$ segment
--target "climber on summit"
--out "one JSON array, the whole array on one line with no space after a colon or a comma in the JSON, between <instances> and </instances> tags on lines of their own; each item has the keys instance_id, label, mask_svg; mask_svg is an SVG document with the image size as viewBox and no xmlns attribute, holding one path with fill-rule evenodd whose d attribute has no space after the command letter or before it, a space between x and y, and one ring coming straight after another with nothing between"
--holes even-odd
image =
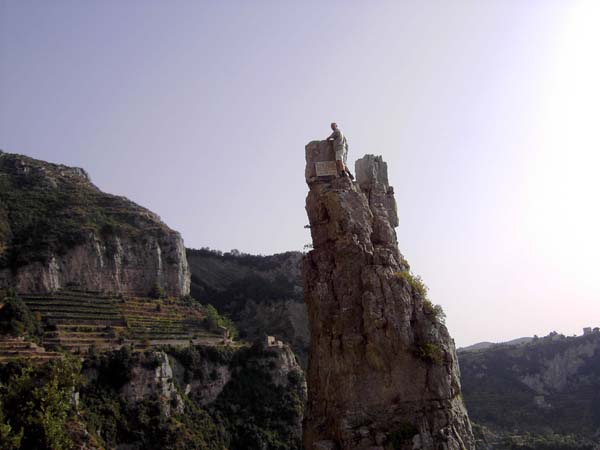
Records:
<instances>
[{"instance_id":1,"label":"climber on summit","mask_svg":"<svg viewBox=\"0 0 600 450\"><path fill-rule=\"evenodd\" d=\"M337 123L331 123L331 128L333 131L331 135L326 139L333 142L336 163L340 176L348 176L352 179L354 179L353 175L351 174L346 165L348 146L347 139L339 128Z\"/></svg>"}]
</instances>

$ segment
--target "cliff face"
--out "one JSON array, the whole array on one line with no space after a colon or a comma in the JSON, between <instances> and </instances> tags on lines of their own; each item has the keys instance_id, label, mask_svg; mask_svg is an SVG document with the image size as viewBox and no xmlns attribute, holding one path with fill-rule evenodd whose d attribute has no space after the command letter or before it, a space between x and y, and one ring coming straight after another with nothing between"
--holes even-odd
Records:
<instances>
[{"instance_id":1,"label":"cliff face","mask_svg":"<svg viewBox=\"0 0 600 450\"><path fill-rule=\"evenodd\" d=\"M11 286L24 293L53 291L65 287L94 291L105 291L135 295L147 295L156 283L170 295L180 296L189 294L190 278L183 242L180 235L166 226L157 215L124 198L103 193L91 183L87 174L81 169L52 164L19 155L0 152L0 287Z\"/></svg>"},{"instance_id":2,"label":"cliff face","mask_svg":"<svg viewBox=\"0 0 600 450\"><path fill-rule=\"evenodd\" d=\"M77 418L81 429L87 430L87 441L96 443L92 448L143 449L152 450L165 449L242 450L267 448L288 449L299 449L301 444L303 407L306 399L306 385L302 371L291 349L285 344L233 348L200 346L180 347L163 347L162 351L130 352L127 348L83 360L83 383L76 388ZM0 364L0 382L15 383L5 378ZM75 438L78 447L85 439ZM66 395L74 395L72 387Z\"/></svg>"},{"instance_id":3,"label":"cliff face","mask_svg":"<svg viewBox=\"0 0 600 450\"><path fill-rule=\"evenodd\" d=\"M420 280L410 274L408 265L398 250L394 228L398 223L393 190L387 183L387 165L380 158L368 155L356 163L356 184L347 178L325 179L315 177L314 162L334 159L329 142L313 141L306 146L306 177L310 190L306 202L314 248L303 260L304 292L309 314L311 338L308 374L309 397L305 419L304 442L305 450L364 449L474 449L472 431L460 393L459 373L454 345L442 321L441 312L426 299L426 291Z\"/></svg>"},{"instance_id":4,"label":"cliff face","mask_svg":"<svg viewBox=\"0 0 600 450\"><path fill-rule=\"evenodd\" d=\"M459 352L465 398L473 420L501 437L529 434L544 434L573 435L597 441L600 431L600 333L574 337L567 337L553 333L547 337L533 339L524 345L497 345L487 349ZM508 448L496 439L488 448Z\"/></svg>"},{"instance_id":5,"label":"cliff face","mask_svg":"<svg viewBox=\"0 0 600 450\"><path fill-rule=\"evenodd\" d=\"M139 402L148 399L156 398L160 400L160 406L164 414L169 418L172 413L181 415L184 411L184 403L182 398L177 389L173 379L173 371L167 354L162 351L148 354L153 359L152 366L142 364L138 364L131 368L130 379L121 389L121 397L128 403L134 405Z\"/></svg>"}]
</instances>

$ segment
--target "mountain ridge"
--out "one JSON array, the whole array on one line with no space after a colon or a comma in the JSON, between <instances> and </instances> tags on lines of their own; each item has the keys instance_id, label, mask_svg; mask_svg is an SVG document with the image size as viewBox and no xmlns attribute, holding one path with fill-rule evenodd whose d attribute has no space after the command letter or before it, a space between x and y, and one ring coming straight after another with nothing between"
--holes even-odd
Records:
<instances>
[{"instance_id":1,"label":"mountain ridge","mask_svg":"<svg viewBox=\"0 0 600 450\"><path fill-rule=\"evenodd\" d=\"M522 337L520 338L516 338L508 341L498 342L483 341L468 346L457 348L457 352L463 352L476 351L481 350L488 349L495 346L505 346L520 345L525 344L530 342L535 338L531 337Z\"/></svg>"},{"instance_id":2,"label":"mountain ridge","mask_svg":"<svg viewBox=\"0 0 600 450\"><path fill-rule=\"evenodd\" d=\"M479 350L459 353L464 397L472 419L478 424L490 431L491 437L483 449L505 449L511 442L511 436L518 436L527 433L540 436L555 436L556 441L572 436L575 442L580 441L584 443L561 447L567 449L592 448L587 446L600 439L600 338L600 332L572 337L567 337L554 332L547 336L533 339L527 343L513 346L501 345Z\"/></svg>"},{"instance_id":3,"label":"mountain ridge","mask_svg":"<svg viewBox=\"0 0 600 450\"><path fill-rule=\"evenodd\" d=\"M49 292L68 287L94 291L147 295L156 284L171 296L182 296L189 294L190 276L181 235L167 226L158 215L124 197L105 193L93 184L85 170L39 160L23 155L1 152L0 157L0 286L14 287L17 291L31 293Z\"/></svg>"}]
</instances>

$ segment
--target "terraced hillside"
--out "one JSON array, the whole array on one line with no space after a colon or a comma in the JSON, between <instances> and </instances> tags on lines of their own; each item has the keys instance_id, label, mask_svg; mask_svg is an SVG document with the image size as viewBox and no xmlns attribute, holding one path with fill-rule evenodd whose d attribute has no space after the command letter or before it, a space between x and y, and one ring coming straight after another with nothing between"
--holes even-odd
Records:
<instances>
[{"instance_id":1,"label":"terraced hillside","mask_svg":"<svg viewBox=\"0 0 600 450\"><path fill-rule=\"evenodd\" d=\"M85 352L93 348L99 351L117 349L124 345L132 345L136 348L145 348L164 344L173 345L187 345L191 342L212 345L224 344L224 332L220 330L211 330L205 319L207 314L201 305L176 299L128 298L92 292L60 291L53 294L31 294L23 296L24 301L32 312L44 323L43 346L49 349L62 349L76 353Z\"/></svg>"},{"instance_id":2,"label":"terraced hillside","mask_svg":"<svg viewBox=\"0 0 600 450\"><path fill-rule=\"evenodd\" d=\"M191 341L196 344L215 345L223 342L225 337L223 332L217 333L209 331L205 322L205 313L202 309L189 306L178 300L167 300L159 301L147 298L132 298L120 303L119 306L128 328L127 335L130 340L149 345L159 345L163 344L176 345L187 345Z\"/></svg>"},{"instance_id":3,"label":"terraced hillside","mask_svg":"<svg viewBox=\"0 0 600 450\"><path fill-rule=\"evenodd\" d=\"M0 336L0 364L6 362L23 358L35 362L43 362L63 357L60 353L56 352L48 351L44 348L36 344L17 337L4 336Z\"/></svg>"},{"instance_id":4,"label":"terraced hillside","mask_svg":"<svg viewBox=\"0 0 600 450\"><path fill-rule=\"evenodd\" d=\"M100 350L116 348L125 342L123 338L126 330L126 324L118 305L118 298L94 293L71 292L62 291L52 295L46 294L24 296L23 300L34 314L43 321L45 325L42 340L44 346L53 349L61 348L74 352L85 351L93 346Z\"/></svg>"}]
</instances>

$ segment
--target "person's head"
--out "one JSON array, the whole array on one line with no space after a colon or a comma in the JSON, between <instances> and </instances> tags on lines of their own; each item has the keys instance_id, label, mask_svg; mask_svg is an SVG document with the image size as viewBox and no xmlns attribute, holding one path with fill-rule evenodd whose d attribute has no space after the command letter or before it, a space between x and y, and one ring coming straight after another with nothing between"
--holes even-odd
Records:
<instances>
[{"instance_id":1,"label":"person's head","mask_svg":"<svg viewBox=\"0 0 600 450\"><path fill-rule=\"evenodd\" d=\"M332 124L331 122L331 128L332 130L336 130L338 127L337 123L333 122Z\"/></svg>"}]
</instances>

